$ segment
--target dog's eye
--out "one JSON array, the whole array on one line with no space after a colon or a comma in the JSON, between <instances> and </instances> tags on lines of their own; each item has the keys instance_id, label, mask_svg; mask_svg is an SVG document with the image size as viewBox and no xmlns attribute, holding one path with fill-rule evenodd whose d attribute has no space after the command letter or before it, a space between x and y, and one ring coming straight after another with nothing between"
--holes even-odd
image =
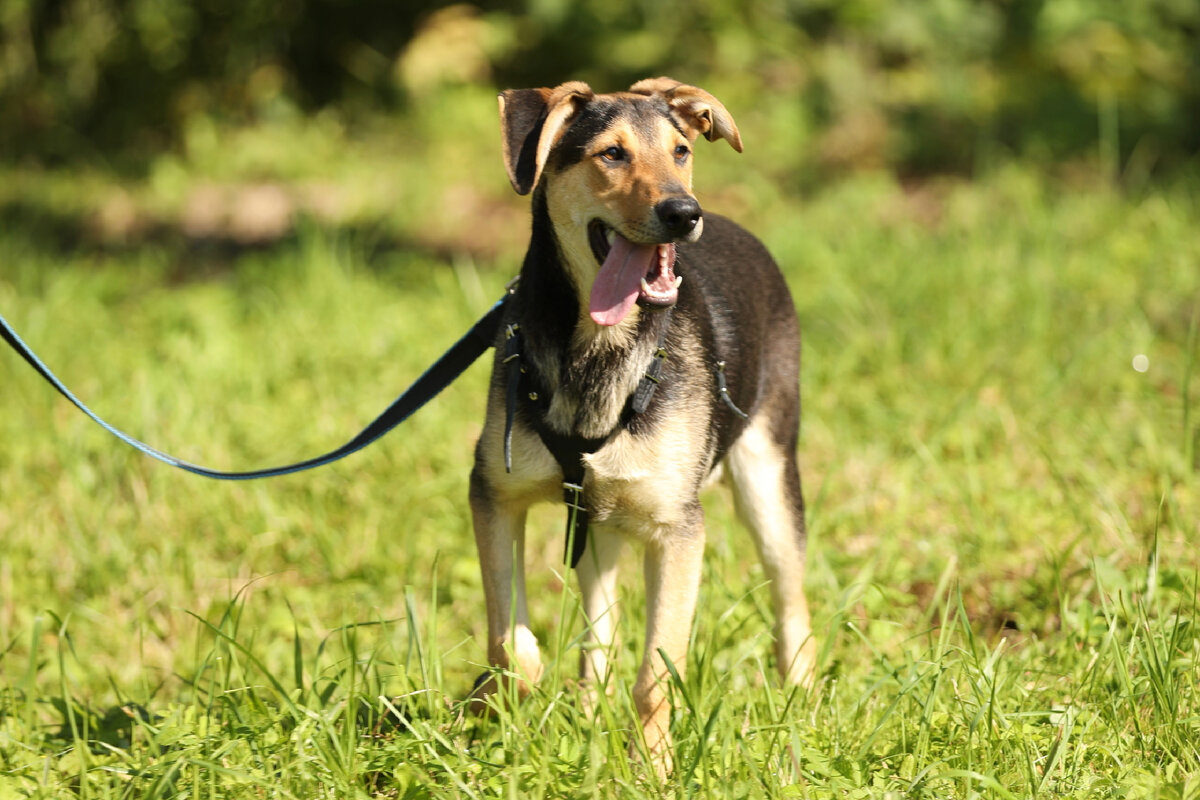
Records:
<instances>
[{"instance_id":1,"label":"dog's eye","mask_svg":"<svg viewBox=\"0 0 1200 800\"><path fill-rule=\"evenodd\" d=\"M690 150L688 146L684 144L680 144L675 149L674 154L676 159L681 161L687 158L690 152Z\"/></svg>"},{"instance_id":2,"label":"dog's eye","mask_svg":"<svg viewBox=\"0 0 1200 800\"><path fill-rule=\"evenodd\" d=\"M625 160L625 151L619 146L611 146L601 152L601 158L610 162L615 162Z\"/></svg>"}]
</instances>

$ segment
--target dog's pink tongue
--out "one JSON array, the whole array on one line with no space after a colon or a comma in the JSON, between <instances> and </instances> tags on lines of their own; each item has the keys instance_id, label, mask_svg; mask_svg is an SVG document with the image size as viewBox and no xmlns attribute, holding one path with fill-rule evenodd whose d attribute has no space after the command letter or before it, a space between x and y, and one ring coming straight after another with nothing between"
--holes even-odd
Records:
<instances>
[{"instance_id":1,"label":"dog's pink tongue","mask_svg":"<svg viewBox=\"0 0 1200 800\"><path fill-rule=\"evenodd\" d=\"M610 250L595 279L592 287L589 308L591 318L599 325L611 326L623 321L638 298L642 279L648 272L656 255L657 245L641 245L632 243L617 233Z\"/></svg>"}]
</instances>

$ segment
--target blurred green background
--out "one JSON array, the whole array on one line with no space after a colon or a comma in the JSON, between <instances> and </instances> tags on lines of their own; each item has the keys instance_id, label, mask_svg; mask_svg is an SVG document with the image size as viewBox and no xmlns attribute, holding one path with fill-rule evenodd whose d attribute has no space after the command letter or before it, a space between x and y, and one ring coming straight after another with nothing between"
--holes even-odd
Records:
<instances>
[{"instance_id":1,"label":"blurred green background","mask_svg":"<svg viewBox=\"0 0 1200 800\"><path fill-rule=\"evenodd\" d=\"M811 537L807 583L821 652L819 687L806 699L770 689L770 612L762 575L720 492L706 498L710 546L688 689L715 736L678 718L676 737L713 797L1194 797L1200 778L1200 629L1196 615L1200 487L1200 3L1195 0L769 0L439 3L321 0L0 0L0 310L71 387L113 422L171 453L217 468L248 469L302 458L344 442L479 316L518 269L528 235L528 200L513 194L501 165L496 90L581 79L606 92L659 73L705 87L727 104L747 148L701 147L695 185L703 207L738 219L766 242L784 269L805 331L801 449ZM516 711L518 724L488 725L456 713L485 657L482 595L465 493L488 370L480 363L396 434L337 466L276 481L219 485L164 467L119 444L56 396L14 354L0 354L0 797L164 797L177 779L196 796L473 796L432 787L448 774L485 797L635 797L624 739L594 725L557 680ZM560 578L561 508L544 507L531 519L529 554L533 626L564 675L575 669L578 620ZM644 597L633 565L626 570L618 706L636 670ZM386 717L388 696L429 707L406 737L359 737L361 718ZM775 740L781 730L808 787L799 793ZM980 791L979 773L1014 793ZM312 747L312 726L336 746Z\"/></svg>"},{"instance_id":2,"label":"blurred green background","mask_svg":"<svg viewBox=\"0 0 1200 800\"><path fill-rule=\"evenodd\" d=\"M1014 160L1075 187L1097 179L1137 192L1156 179L1194 171L1200 140L1200 4L1190 0L910 0L776 0L684 2L530 0L474 4L329 0L0 0L0 226L60 245L129 245L149 240L258 245L291 235L300 220L376 233L389 243L440 254L494 255L521 246L520 209L500 178L493 93L498 89L584 79L603 92L661 73L707 87L726 103L749 134L747 159L712 186L753 175L724 211L814 192L849 174L883 170L912 186L941 176L979 178Z\"/></svg>"},{"instance_id":3,"label":"blurred green background","mask_svg":"<svg viewBox=\"0 0 1200 800\"><path fill-rule=\"evenodd\" d=\"M662 71L693 80L716 81L738 101L751 101L788 121L796 141L805 143L782 165L802 175L859 167L886 166L906 173L971 172L1004 156L1019 155L1046 164L1099 156L1112 168L1165 169L1191 157L1200 140L1200 5L1192 0L915 0L899 3L882 0L718 0L690 3L625 0L532 0L467 4L374 0L3 0L0 4L0 150L6 160L24 163L101 162L136 171L203 124L277 121L320 112L350 126L382 111L415 113L428 108L431 95L465 84L500 86L546 85L577 77L607 90Z\"/></svg>"},{"instance_id":4,"label":"blurred green background","mask_svg":"<svg viewBox=\"0 0 1200 800\"><path fill-rule=\"evenodd\" d=\"M0 145L7 157L51 162L114 158L131 169L182 140L201 120L252 122L329 111L348 123L379 110L414 111L450 84L479 83L494 86L547 85L571 77L613 88L661 72L722 82L739 100L753 98L787 118L806 147L786 164L805 171L883 165L907 172L969 172L1004 155L1017 154L1050 163L1100 154L1117 167L1136 155L1140 168L1179 163L1200 143L1200 5L1192 0L915 0L712 0L686 3L637 0L531 0L450 5L419 0L198 0L4 0L0 5Z\"/></svg>"}]
</instances>

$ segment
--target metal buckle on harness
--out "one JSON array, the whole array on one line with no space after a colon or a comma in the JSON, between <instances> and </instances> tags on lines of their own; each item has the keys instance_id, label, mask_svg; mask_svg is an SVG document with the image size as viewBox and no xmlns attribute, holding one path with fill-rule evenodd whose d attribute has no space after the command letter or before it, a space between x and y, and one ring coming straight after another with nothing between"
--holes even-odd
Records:
<instances>
[{"instance_id":1,"label":"metal buckle on harness","mask_svg":"<svg viewBox=\"0 0 1200 800\"><path fill-rule=\"evenodd\" d=\"M568 508L578 512L586 511L582 498L583 492L583 488L581 484L565 481L562 485L564 492L564 502Z\"/></svg>"},{"instance_id":2,"label":"metal buckle on harness","mask_svg":"<svg viewBox=\"0 0 1200 800\"><path fill-rule=\"evenodd\" d=\"M668 355L666 350L660 347L656 352L643 377L654 382L655 384L659 384L663 363Z\"/></svg>"},{"instance_id":3,"label":"metal buckle on harness","mask_svg":"<svg viewBox=\"0 0 1200 800\"><path fill-rule=\"evenodd\" d=\"M639 415L644 412L648 407L657 387L660 383L663 366L668 356L666 349L660 346L655 353L649 364L636 389L632 401L632 410Z\"/></svg>"},{"instance_id":4,"label":"metal buckle on harness","mask_svg":"<svg viewBox=\"0 0 1200 800\"><path fill-rule=\"evenodd\" d=\"M507 364L520 356L519 347L519 339L516 338L520 330L519 323L512 323L505 326L505 337L506 343L505 356L502 363Z\"/></svg>"},{"instance_id":5,"label":"metal buckle on harness","mask_svg":"<svg viewBox=\"0 0 1200 800\"><path fill-rule=\"evenodd\" d=\"M562 485L564 492L564 501L568 511L567 517L564 561L571 569L576 567L586 547L589 513L584 504L582 480L576 482L565 480Z\"/></svg>"}]
</instances>

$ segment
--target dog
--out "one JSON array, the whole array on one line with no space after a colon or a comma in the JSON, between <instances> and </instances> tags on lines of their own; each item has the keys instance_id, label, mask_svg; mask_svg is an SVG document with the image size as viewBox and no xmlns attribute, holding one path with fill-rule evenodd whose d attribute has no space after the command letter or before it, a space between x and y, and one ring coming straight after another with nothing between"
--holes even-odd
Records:
<instances>
[{"instance_id":1,"label":"dog","mask_svg":"<svg viewBox=\"0 0 1200 800\"><path fill-rule=\"evenodd\" d=\"M739 130L727 109L707 91L665 77L639 81L626 92L598 95L585 83L504 91L499 96L504 163L514 190L531 196L531 238L518 281L506 303L482 429L470 478L470 503L486 598L489 661L496 669L481 678L472 697L481 704L505 674L523 695L543 672L536 636L529 629L523 558L526 511L533 503L565 499L574 517L567 530L568 556L574 556L587 627L580 677L593 688L606 682L615 634L618 558L627 539L642 543L648 608L644 656L632 690L646 749L664 773L672 767L667 662L682 676L701 577L706 532L698 492L723 466L731 481L738 515L751 532L771 585L778 670L787 685L811 685L816 651L803 584L806 538L797 453L799 421L799 329L791 295L776 264L760 241L730 220L704 212L692 192L693 144L701 137L743 150Z\"/></svg>"}]
</instances>

